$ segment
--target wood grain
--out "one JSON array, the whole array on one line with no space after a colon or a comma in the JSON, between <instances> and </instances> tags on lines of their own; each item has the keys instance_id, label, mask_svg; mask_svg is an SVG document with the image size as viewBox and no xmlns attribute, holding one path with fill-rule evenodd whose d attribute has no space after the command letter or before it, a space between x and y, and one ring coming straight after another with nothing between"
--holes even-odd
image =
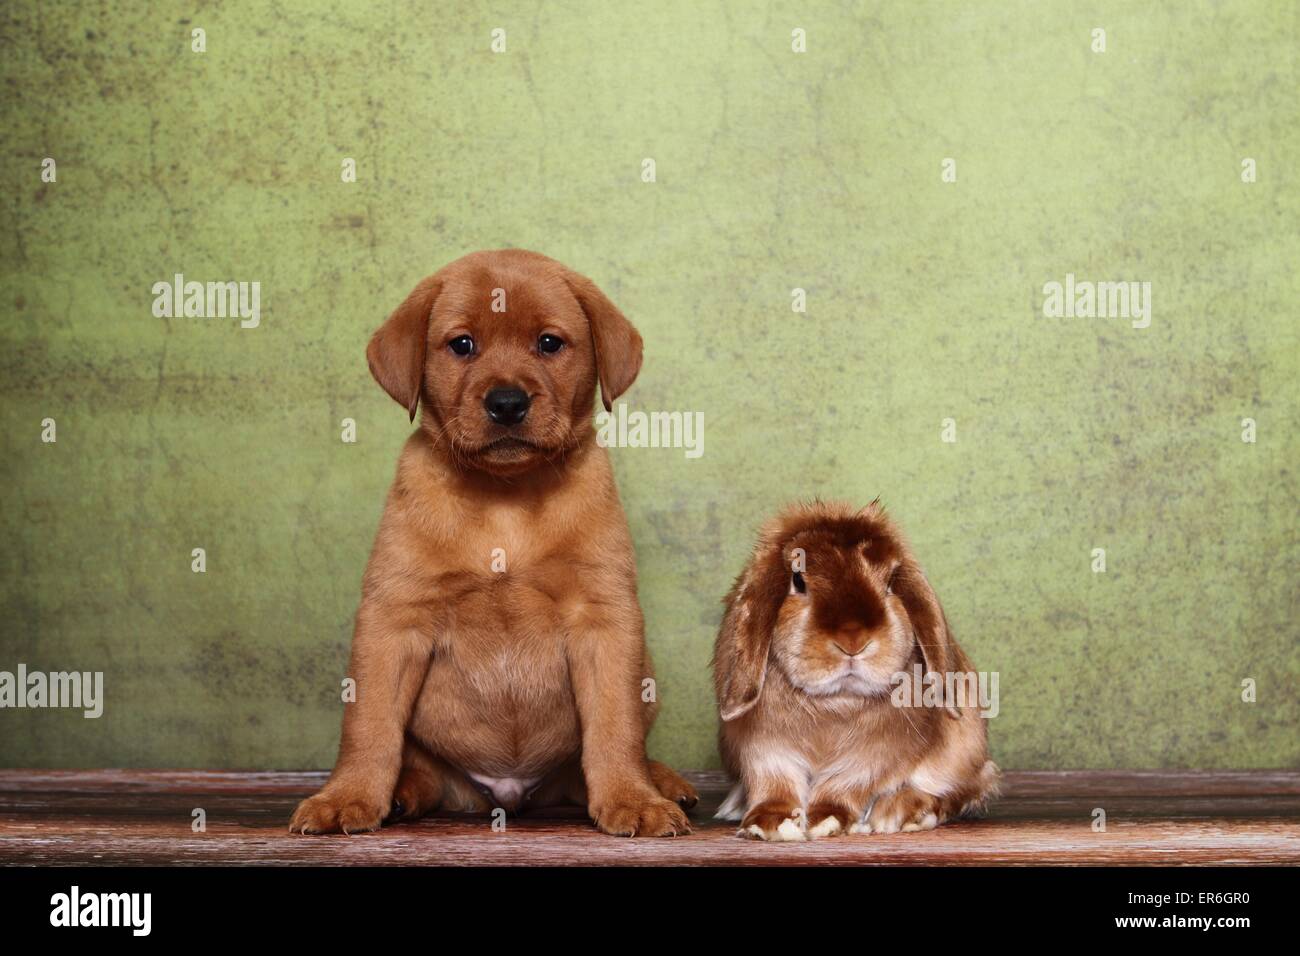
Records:
<instances>
[{"instance_id":1,"label":"wood grain","mask_svg":"<svg viewBox=\"0 0 1300 956\"><path fill-rule=\"evenodd\" d=\"M286 822L298 799L314 791L325 779L322 773L251 773L188 771L0 771L0 865L112 864L121 865L209 864L312 865L761 865L1300 864L1300 772L1071 771L1006 773L1004 794L985 819L948 825L927 833L846 837L803 844L767 845L735 837L734 825L711 819L727 787L720 773L690 774L703 799L692 815L698 831L690 837L654 840L622 840L597 833L578 808L528 814L510 819L504 832L493 832L486 818L441 815L359 836L308 837L288 835ZM206 810L207 832L191 832L191 811ZM1106 833L1092 831L1093 809L1107 811Z\"/></svg>"}]
</instances>

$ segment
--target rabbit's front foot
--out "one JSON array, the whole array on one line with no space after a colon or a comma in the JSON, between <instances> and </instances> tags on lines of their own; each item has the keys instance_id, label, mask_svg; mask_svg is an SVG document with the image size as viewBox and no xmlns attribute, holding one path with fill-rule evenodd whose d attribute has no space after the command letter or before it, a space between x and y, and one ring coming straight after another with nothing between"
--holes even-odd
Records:
<instances>
[{"instance_id":1,"label":"rabbit's front foot","mask_svg":"<svg viewBox=\"0 0 1300 956\"><path fill-rule=\"evenodd\" d=\"M766 801L751 808L743 819L738 832L740 836L774 842L800 842L808 839L806 817L802 810L792 804L778 801Z\"/></svg>"},{"instance_id":2,"label":"rabbit's front foot","mask_svg":"<svg viewBox=\"0 0 1300 956\"><path fill-rule=\"evenodd\" d=\"M932 795L906 786L878 797L863 823L855 825L852 832L886 834L934 829L941 821L939 799Z\"/></svg>"},{"instance_id":3,"label":"rabbit's front foot","mask_svg":"<svg viewBox=\"0 0 1300 956\"><path fill-rule=\"evenodd\" d=\"M862 812L836 802L814 802L807 811L807 831L809 838L814 839L833 837L852 832L856 823L862 816Z\"/></svg>"}]
</instances>

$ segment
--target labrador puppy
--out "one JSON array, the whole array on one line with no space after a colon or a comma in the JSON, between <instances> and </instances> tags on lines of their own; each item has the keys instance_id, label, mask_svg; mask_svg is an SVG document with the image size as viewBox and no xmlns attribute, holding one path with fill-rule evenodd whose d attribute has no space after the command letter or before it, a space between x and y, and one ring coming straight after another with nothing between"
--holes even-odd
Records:
<instances>
[{"instance_id":1,"label":"labrador puppy","mask_svg":"<svg viewBox=\"0 0 1300 956\"><path fill-rule=\"evenodd\" d=\"M289 830L300 833L361 832L437 809L482 812L577 802L608 835L668 836L691 832L684 809L697 801L693 788L668 766L646 759L645 740L657 708L637 591L633 548L606 451L597 445L591 416L597 382L606 408L636 379L642 360L642 337L595 284L548 257L519 249L467 254L421 282L370 340L366 356L377 383L421 424L404 445L367 568L355 625L349 675L356 680L356 699L345 707L338 761L325 787L296 808Z\"/></svg>"}]
</instances>

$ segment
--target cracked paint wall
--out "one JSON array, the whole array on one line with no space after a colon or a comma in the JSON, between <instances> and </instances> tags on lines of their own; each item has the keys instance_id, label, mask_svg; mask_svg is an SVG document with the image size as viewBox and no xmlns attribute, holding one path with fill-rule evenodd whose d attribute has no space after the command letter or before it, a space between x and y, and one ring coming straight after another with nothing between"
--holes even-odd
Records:
<instances>
[{"instance_id":1,"label":"cracked paint wall","mask_svg":"<svg viewBox=\"0 0 1300 956\"><path fill-rule=\"evenodd\" d=\"M544 251L593 277L638 325L647 340L644 373L626 399L632 409L705 412L705 454L626 448L612 452L640 563L640 586L663 706L651 752L684 767L717 766L708 660L725 593L764 517L794 497L882 498L907 531L976 666L1000 672L1000 714L990 725L994 756L1013 767L1300 767L1297 619L1298 196L1297 9L1292 3L512 3L350 3L42 4L25 0L0 13L3 121L0 253L1 668L104 671L106 704L98 721L67 711L0 710L0 766L326 767L332 763L359 581L407 421L367 375L366 338L420 277L470 250L515 245ZM192 279L261 282L261 322L153 317L151 286L179 272ZM1066 278L1152 282L1152 320L1043 318L1043 288ZM341 419L356 419L358 442L340 441ZM807 53L791 52L791 29L807 30ZM207 573L190 571L193 548L207 549ZM506 53L488 49L494 27L507 30ZM42 419L57 421L57 443L40 441ZM792 312L792 289L807 290L807 313ZM191 52L192 28L206 30L206 53ZM343 159L356 159L357 183L341 182ZM1092 549L1106 548L1107 572L1092 572ZM57 182L41 181L43 158L57 160ZM1257 421L1257 442L1242 442L1242 418ZM1244 158L1257 161L1257 182L1241 182ZM1244 678L1257 681L1257 702L1241 702ZM641 182L643 159L656 160L656 183Z\"/></svg>"}]
</instances>

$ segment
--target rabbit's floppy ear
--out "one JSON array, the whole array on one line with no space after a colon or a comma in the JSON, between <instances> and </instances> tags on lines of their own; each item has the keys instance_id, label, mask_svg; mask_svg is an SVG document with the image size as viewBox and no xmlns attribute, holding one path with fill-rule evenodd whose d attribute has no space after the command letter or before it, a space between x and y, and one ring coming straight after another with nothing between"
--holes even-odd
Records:
<instances>
[{"instance_id":1,"label":"rabbit's floppy ear","mask_svg":"<svg viewBox=\"0 0 1300 956\"><path fill-rule=\"evenodd\" d=\"M372 337L367 348L368 365L375 379L390 396L407 410L413 422L419 401L424 370L429 319L442 285L442 278L436 274L422 280Z\"/></svg>"},{"instance_id":2,"label":"rabbit's floppy ear","mask_svg":"<svg viewBox=\"0 0 1300 956\"><path fill-rule=\"evenodd\" d=\"M952 657L952 639L944 611L922 570L911 558L902 562L892 580L893 590L905 607L915 638L923 659L926 673L935 675L940 687L945 687ZM957 718L961 715L950 701L945 701L945 709L950 717Z\"/></svg>"},{"instance_id":3,"label":"rabbit's floppy ear","mask_svg":"<svg viewBox=\"0 0 1300 956\"><path fill-rule=\"evenodd\" d=\"M717 678L720 715L723 721L730 721L749 711L759 699L765 680L769 652L778 612L787 590L789 576L781 550L775 549L756 557L737 582L727 600L727 610L721 626L715 650L714 665Z\"/></svg>"}]
</instances>

